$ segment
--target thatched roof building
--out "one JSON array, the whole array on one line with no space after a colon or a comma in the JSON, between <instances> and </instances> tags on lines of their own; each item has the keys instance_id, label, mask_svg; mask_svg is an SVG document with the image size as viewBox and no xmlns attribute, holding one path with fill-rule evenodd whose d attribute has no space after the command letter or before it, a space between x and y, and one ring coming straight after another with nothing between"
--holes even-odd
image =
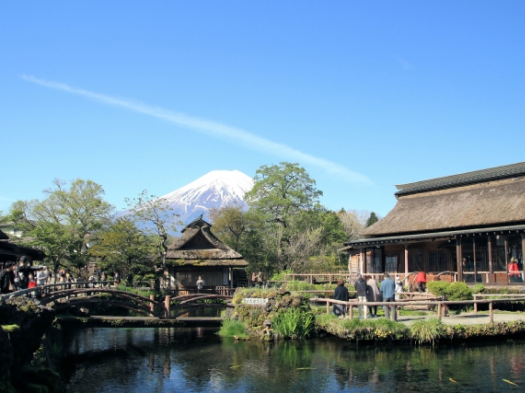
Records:
<instances>
[{"instance_id":1,"label":"thatched roof building","mask_svg":"<svg viewBox=\"0 0 525 393\"><path fill-rule=\"evenodd\" d=\"M19 256L25 255L30 257L34 260L41 261L45 258L45 254L40 250L15 244L11 242L10 237L1 230L0 231L0 266L3 267L3 264L8 261L16 261Z\"/></svg>"},{"instance_id":2,"label":"thatched roof building","mask_svg":"<svg viewBox=\"0 0 525 393\"><path fill-rule=\"evenodd\" d=\"M523 248L525 248L525 231L525 162L396 186L398 190L395 195L398 200L396 206L383 219L360 232L360 239L345 244L348 248L366 253L368 247L373 255L380 254L372 265L381 266L386 264L378 260L394 252L394 245L404 245L404 252L396 251L399 266L404 253L405 273L415 270L435 270L446 267L455 270L462 276L462 260L470 261L476 271L479 262L480 268L487 271L506 270L509 260L513 257L520 260L520 269L523 270ZM419 261L411 261L408 251L418 249ZM457 246L456 253L448 252L453 246ZM436 255L428 256L431 248ZM449 254L445 258L444 250ZM401 271L396 265L396 272ZM502 248L499 255L498 246Z\"/></svg>"},{"instance_id":3,"label":"thatched roof building","mask_svg":"<svg viewBox=\"0 0 525 393\"><path fill-rule=\"evenodd\" d=\"M235 286L234 268L243 268L249 265L239 253L229 247L216 238L211 231L212 225L204 220L201 216L186 226L182 231L182 237L169 245L166 257L166 265L175 279L179 288L187 288L195 286L196 281L200 275L205 282L207 287L214 286ZM236 271L237 274L245 272Z\"/></svg>"}]
</instances>

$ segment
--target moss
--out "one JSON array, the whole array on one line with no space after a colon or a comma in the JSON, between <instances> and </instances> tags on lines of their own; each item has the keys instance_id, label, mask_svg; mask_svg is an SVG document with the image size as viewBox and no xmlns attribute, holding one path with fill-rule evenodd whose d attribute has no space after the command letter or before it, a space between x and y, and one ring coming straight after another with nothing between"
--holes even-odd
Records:
<instances>
[{"instance_id":1,"label":"moss","mask_svg":"<svg viewBox=\"0 0 525 393\"><path fill-rule=\"evenodd\" d=\"M11 325L1 325L1 328L7 333L11 333L20 330L20 326L15 324Z\"/></svg>"}]
</instances>

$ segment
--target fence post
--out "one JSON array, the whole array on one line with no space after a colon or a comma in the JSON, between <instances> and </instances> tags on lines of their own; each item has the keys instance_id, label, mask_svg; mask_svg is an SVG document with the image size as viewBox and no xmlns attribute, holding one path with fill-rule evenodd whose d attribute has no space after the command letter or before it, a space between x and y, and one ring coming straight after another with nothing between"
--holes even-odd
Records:
<instances>
[{"instance_id":1,"label":"fence post","mask_svg":"<svg viewBox=\"0 0 525 393\"><path fill-rule=\"evenodd\" d=\"M477 313L478 311L478 303L476 302L477 300L477 296L475 293L474 298L474 313Z\"/></svg>"},{"instance_id":2,"label":"fence post","mask_svg":"<svg viewBox=\"0 0 525 393\"><path fill-rule=\"evenodd\" d=\"M493 324L494 323L493 314L493 302L492 299L489 303L489 323Z\"/></svg>"},{"instance_id":3,"label":"fence post","mask_svg":"<svg viewBox=\"0 0 525 393\"><path fill-rule=\"evenodd\" d=\"M330 313L329 308L330 310L330 304L328 300L326 302L326 310L328 315Z\"/></svg>"},{"instance_id":4,"label":"fence post","mask_svg":"<svg viewBox=\"0 0 525 393\"><path fill-rule=\"evenodd\" d=\"M165 298L164 306L165 310L165 318L169 318L170 316L170 305L171 297L170 295L166 295Z\"/></svg>"},{"instance_id":5,"label":"fence post","mask_svg":"<svg viewBox=\"0 0 525 393\"><path fill-rule=\"evenodd\" d=\"M352 319L353 319L353 305L350 305L349 308L349 318Z\"/></svg>"},{"instance_id":6,"label":"fence post","mask_svg":"<svg viewBox=\"0 0 525 393\"><path fill-rule=\"evenodd\" d=\"M440 303L438 303L438 310L437 315L438 313L438 319L441 320L442 316L441 318L442 308L442 304Z\"/></svg>"},{"instance_id":7,"label":"fence post","mask_svg":"<svg viewBox=\"0 0 525 393\"><path fill-rule=\"evenodd\" d=\"M391 312L390 319L393 321L397 321L397 306L393 305L392 307L391 305Z\"/></svg>"}]
</instances>

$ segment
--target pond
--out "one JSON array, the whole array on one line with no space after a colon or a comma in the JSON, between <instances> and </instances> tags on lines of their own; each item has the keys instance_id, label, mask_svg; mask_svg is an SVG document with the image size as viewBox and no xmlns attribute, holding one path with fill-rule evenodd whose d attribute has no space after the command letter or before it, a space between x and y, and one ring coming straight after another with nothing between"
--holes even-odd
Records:
<instances>
[{"instance_id":1,"label":"pond","mask_svg":"<svg viewBox=\"0 0 525 393\"><path fill-rule=\"evenodd\" d=\"M525 343L520 341L490 344L432 348L422 347L362 346L331 338L318 338L310 340L265 343L255 340L238 342L232 339L224 339L214 334L217 329L145 328L89 328L71 332L67 339L68 393L139 392L335 392L517 392L524 390Z\"/></svg>"}]
</instances>

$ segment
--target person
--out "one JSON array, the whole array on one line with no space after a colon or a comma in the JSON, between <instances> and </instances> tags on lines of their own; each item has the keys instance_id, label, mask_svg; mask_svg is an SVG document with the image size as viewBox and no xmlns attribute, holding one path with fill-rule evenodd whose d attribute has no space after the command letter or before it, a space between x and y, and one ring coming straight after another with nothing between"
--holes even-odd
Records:
<instances>
[{"instance_id":1,"label":"person","mask_svg":"<svg viewBox=\"0 0 525 393\"><path fill-rule=\"evenodd\" d=\"M349 296L348 289L344 285L343 279L339 279L337 282L337 286L334 292L333 299L336 300L348 302ZM346 306L341 304L334 304L332 313L336 315L342 317L346 314Z\"/></svg>"},{"instance_id":2,"label":"person","mask_svg":"<svg viewBox=\"0 0 525 393\"><path fill-rule=\"evenodd\" d=\"M120 282L120 275L116 270L114 273L114 286L117 287L118 287L118 286Z\"/></svg>"},{"instance_id":3,"label":"person","mask_svg":"<svg viewBox=\"0 0 525 393\"><path fill-rule=\"evenodd\" d=\"M367 298L366 296L367 294L366 283L361 273L357 273L357 280L355 284L355 288L357 293L357 298L359 303L366 303ZM367 309L366 305L360 305L359 307L358 305L359 314L359 318L362 319L366 319L367 317Z\"/></svg>"},{"instance_id":4,"label":"person","mask_svg":"<svg viewBox=\"0 0 525 393\"><path fill-rule=\"evenodd\" d=\"M105 280L106 282L106 276L105 272L102 272L101 274L101 278L100 278L102 282L101 285L101 287L105 287L106 285Z\"/></svg>"},{"instance_id":5,"label":"person","mask_svg":"<svg viewBox=\"0 0 525 393\"><path fill-rule=\"evenodd\" d=\"M37 282L36 282L32 273L29 274L28 283L28 289L31 288L35 288L37 286Z\"/></svg>"},{"instance_id":6,"label":"person","mask_svg":"<svg viewBox=\"0 0 525 393\"><path fill-rule=\"evenodd\" d=\"M94 283L96 279L94 275L93 274L88 277L89 288L94 288Z\"/></svg>"},{"instance_id":7,"label":"person","mask_svg":"<svg viewBox=\"0 0 525 393\"><path fill-rule=\"evenodd\" d=\"M35 271L41 270L44 267L36 267L30 266L31 261L32 261L30 257L24 255L19 258L19 264L16 271L15 276L15 284L18 284L18 289L27 289L28 285L29 278L29 274Z\"/></svg>"},{"instance_id":8,"label":"person","mask_svg":"<svg viewBox=\"0 0 525 393\"><path fill-rule=\"evenodd\" d=\"M518 268L517 259L516 257L512 257L509 262L508 269L510 277L510 281L513 282L518 282L521 275Z\"/></svg>"},{"instance_id":9,"label":"person","mask_svg":"<svg viewBox=\"0 0 525 393\"><path fill-rule=\"evenodd\" d=\"M253 287L255 287L256 283L256 281L257 277L255 272L253 270L251 277L252 288Z\"/></svg>"},{"instance_id":10,"label":"person","mask_svg":"<svg viewBox=\"0 0 525 393\"><path fill-rule=\"evenodd\" d=\"M44 268L42 270L38 271L37 276L37 285L40 286L46 285L47 279L49 275L48 271L46 267L42 267Z\"/></svg>"},{"instance_id":11,"label":"person","mask_svg":"<svg viewBox=\"0 0 525 393\"><path fill-rule=\"evenodd\" d=\"M5 267L0 273L0 293L5 294L10 293L11 291L16 289L15 280L14 282L16 266L15 262L9 261L5 263Z\"/></svg>"},{"instance_id":12,"label":"person","mask_svg":"<svg viewBox=\"0 0 525 393\"><path fill-rule=\"evenodd\" d=\"M260 271L259 271L257 276L257 280L258 286L262 288L263 286L263 273Z\"/></svg>"},{"instance_id":13,"label":"person","mask_svg":"<svg viewBox=\"0 0 525 393\"><path fill-rule=\"evenodd\" d=\"M418 291L418 292L422 293L426 291L426 273L423 271L419 271L416 276L416 280Z\"/></svg>"},{"instance_id":14,"label":"person","mask_svg":"<svg viewBox=\"0 0 525 393\"><path fill-rule=\"evenodd\" d=\"M382 300L381 292L380 292L378 284L376 280L370 276L366 276L366 287L367 289L366 298L368 302L381 302ZM377 306L368 306L370 313L370 317L374 318L377 317Z\"/></svg>"},{"instance_id":15,"label":"person","mask_svg":"<svg viewBox=\"0 0 525 393\"><path fill-rule=\"evenodd\" d=\"M204 289L205 283L203 279L199 275L197 282L196 280L196 285L199 292Z\"/></svg>"},{"instance_id":16,"label":"person","mask_svg":"<svg viewBox=\"0 0 525 393\"><path fill-rule=\"evenodd\" d=\"M401 299L401 295L404 291L403 283L398 275L395 278L395 300L397 301Z\"/></svg>"},{"instance_id":17,"label":"person","mask_svg":"<svg viewBox=\"0 0 525 393\"><path fill-rule=\"evenodd\" d=\"M384 273L384 279L381 283L381 291L383 298L383 302L395 302L395 284L388 273ZM386 318L390 318L390 310L391 306L383 306L384 308Z\"/></svg>"},{"instance_id":18,"label":"person","mask_svg":"<svg viewBox=\"0 0 525 393\"><path fill-rule=\"evenodd\" d=\"M72 275L71 275L69 270L66 270L65 277L65 283L66 281L67 285L65 285L64 289L71 289Z\"/></svg>"}]
</instances>

